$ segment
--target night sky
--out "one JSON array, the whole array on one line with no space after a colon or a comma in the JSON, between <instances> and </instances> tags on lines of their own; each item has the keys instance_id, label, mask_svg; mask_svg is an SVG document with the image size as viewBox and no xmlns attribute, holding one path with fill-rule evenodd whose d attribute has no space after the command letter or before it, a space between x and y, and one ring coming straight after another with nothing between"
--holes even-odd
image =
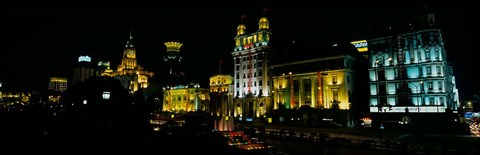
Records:
<instances>
[{"instance_id":1,"label":"night sky","mask_svg":"<svg viewBox=\"0 0 480 155\"><path fill-rule=\"evenodd\" d=\"M92 1L88 3L73 2L51 3L8 3L0 5L1 13L2 47L0 64L1 68L0 79L4 84L4 89L17 90L42 90L47 88L49 77L56 76L72 78L73 65L77 62L78 55L88 54L95 63L101 60L110 61L114 69L121 60L124 46L128 38L130 28L134 30L134 43L137 48L138 63L148 70L158 72L162 69L161 60L166 47L162 44L167 41L178 41L184 44L181 50L185 61L188 66L185 71L189 78L206 85L210 76L218 73L218 63L221 58L225 63L222 67L222 73L233 73L232 53L236 29L242 14L247 15L247 33L258 30L257 22L265 6L269 8L268 15L274 38L283 43L289 43L293 40L307 50L314 52L321 52L321 46L331 44L338 41L353 41L367 38L368 27L373 26L380 19L389 20L404 25L421 13L425 11L425 4L429 4L429 11L436 13L437 23L441 27L449 61L454 67L454 72L461 99L471 99L473 94L480 89L480 83L476 76L480 63L477 56L479 39L478 6L474 4L434 3L392 3L388 4L356 2L352 3L341 2L305 3L268 3L261 1L247 1L224 3L215 2L177 3L96 3ZM163 77L155 76L157 81Z\"/></svg>"}]
</instances>

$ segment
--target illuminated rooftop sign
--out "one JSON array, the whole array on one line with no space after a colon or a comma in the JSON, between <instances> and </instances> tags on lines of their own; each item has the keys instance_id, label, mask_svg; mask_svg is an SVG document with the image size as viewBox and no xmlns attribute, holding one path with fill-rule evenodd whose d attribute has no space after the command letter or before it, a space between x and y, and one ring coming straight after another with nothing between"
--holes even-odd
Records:
<instances>
[{"instance_id":1,"label":"illuminated rooftop sign","mask_svg":"<svg viewBox=\"0 0 480 155\"><path fill-rule=\"evenodd\" d=\"M367 40L362 40L358 41L355 41L351 42L359 52L364 52L368 51L368 47Z\"/></svg>"},{"instance_id":2,"label":"illuminated rooftop sign","mask_svg":"<svg viewBox=\"0 0 480 155\"><path fill-rule=\"evenodd\" d=\"M83 62L81 61L87 62L91 62L91 57L87 56L81 56L78 58L78 62Z\"/></svg>"},{"instance_id":3,"label":"illuminated rooftop sign","mask_svg":"<svg viewBox=\"0 0 480 155\"><path fill-rule=\"evenodd\" d=\"M98 66L104 66L109 67L110 66L110 62L109 61L103 62L105 61L99 61L98 64Z\"/></svg>"}]
</instances>

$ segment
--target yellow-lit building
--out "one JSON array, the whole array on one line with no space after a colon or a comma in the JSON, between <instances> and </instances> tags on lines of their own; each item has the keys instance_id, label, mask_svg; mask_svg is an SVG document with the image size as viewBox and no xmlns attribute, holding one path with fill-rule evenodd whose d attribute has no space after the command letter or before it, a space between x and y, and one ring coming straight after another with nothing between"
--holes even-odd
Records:
<instances>
[{"instance_id":1,"label":"yellow-lit building","mask_svg":"<svg viewBox=\"0 0 480 155\"><path fill-rule=\"evenodd\" d=\"M251 33L246 33L247 27L242 23L237 26L237 34L235 38L235 47L232 53L234 60L234 92L235 116L244 119L260 118L264 116L269 106L271 106L270 88L268 74L269 76L269 64L268 57L270 50L270 40L271 32L269 28L269 22L267 17L264 16L259 19L258 26L258 30ZM245 19L244 15L241 19Z\"/></svg>"},{"instance_id":2,"label":"yellow-lit building","mask_svg":"<svg viewBox=\"0 0 480 155\"><path fill-rule=\"evenodd\" d=\"M20 92L0 91L0 107L4 107L9 106L15 104L23 104L21 105L27 104L30 102L31 94L30 92Z\"/></svg>"},{"instance_id":3,"label":"yellow-lit building","mask_svg":"<svg viewBox=\"0 0 480 155\"><path fill-rule=\"evenodd\" d=\"M233 77L230 75L215 75L211 77L210 78L210 98L211 96L210 105L211 113L216 115L219 116L232 116L236 113L234 112L233 95Z\"/></svg>"},{"instance_id":4,"label":"yellow-lit building","mask_svg":"<svg viewBox=\"0 0 480 155\"><path fill-rule=\"evenodd\" d=\"M53 77L51 77L49 83L49 87L47 88L51 91L58 92L63 92L67 91L67 80L68 82L67 78Z\"/></svg>"},{"instance_id":5,"label":"yellow-lit building","mask_svg":"<svg viewBox=\"0 0 480 155\"><path fill-rule=\"evenodd\" d=\"M272 73L273 87L274 109L278 109L282 106L287 109L296 109L302 106L308 106L313 108L328 109L338 106L339 109L348 110L351 106L351 98L354 87L354 73L353 66L355 59L354 57L347 55L338 55L340 56L335 56L299 61L282 64L274 65L271 66Z\"/></svg>"},{"instance_id":6,"label":"yellow-lit building","mask_svg":"<svg viewBox=\"0 0 480 155\"><path fill-rule=\"evenodd\" d=\"M208 104L210 100L209 92L207 88L201 88L199 84L194 84L192 83L188 85L178 85L173 87L169 86L163 88L163 92L164 96L163 99L163 107L162 111L166 111L177 112L183 111L187 112L194 111L206 111L208 108Z\"/></svg>"},{"instance_id":7,"label":"yellow-lit building","mask_svg":"<svg viewBox=\"0 0 480 155\"><path fill-rule=\"evenodd\" d=\"M120 65L118 66L116 71L112 71L109 67L100 75L104 76L108 76L116 78L120 80L122 85L127 89L129 89L131 94L140 89L148 88L148 78L153 77L154 73L146 70L144 68L137 64L136 53L136 49L133 44L133 37L131 32L128 40L123 53L123 57Z\"/></svg>"}]
</instances>

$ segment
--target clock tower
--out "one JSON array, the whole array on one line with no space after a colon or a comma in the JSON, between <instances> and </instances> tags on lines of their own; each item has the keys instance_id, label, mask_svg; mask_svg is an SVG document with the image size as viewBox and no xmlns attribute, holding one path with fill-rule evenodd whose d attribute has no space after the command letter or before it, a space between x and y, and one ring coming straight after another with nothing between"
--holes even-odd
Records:
<instances>
[{"instance_id":1,"label":"clock tower","mask_svg":"<svg viewBox=\"0 0 480 155\"><path fill-rule=\"evenodd\" d=\"M133 30L131 30L130 33L129 39L126 44L125 47L121 64L118 66L118 70L120 71L126 68L131 69L135 68L137 65L136 54L136 50L133 44Z\"/></svg>"},{"instance_id":2,"label":"clock tower","mask_svg":"<svg viewBox=\"0 0 480 155\"><path fill-rule=\"evenodd\" d=\"M113 77L119 79L121 83L124 88L129 89L132 94L140 89L144 89L148 87L148 78L153 76L153 72L145 70L143 67L137 64L136 55L136 50L133 44L133 30L131 30L129 38L127 42L123 51L123 57L121 63L118 67L116 71L102 73L103 76L108 76Z\"/></svg>"}]
</instances>

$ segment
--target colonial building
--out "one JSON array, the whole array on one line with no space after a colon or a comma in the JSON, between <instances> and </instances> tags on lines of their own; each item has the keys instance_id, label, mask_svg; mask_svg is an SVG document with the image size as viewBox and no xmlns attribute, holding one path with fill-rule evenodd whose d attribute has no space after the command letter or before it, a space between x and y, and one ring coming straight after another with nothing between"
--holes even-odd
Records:
<instances>
[{"instance_id":1,"label":"colonial building","mask_svg":"<svg viewBox=\"0 0 480 155\"><path fill-rule=\"evenodd\" d=\"M18 92L4 91L0 90L0 109L3 108L16 104L20 104L22 105L27 104L30 102L31 94L30 92Z\"/></svg>"},{"instance_id":2,"label":"colonial building","mask_svg":"<svg viewBox=\"0 0 480 155\"><path fill-rule=\"evenodd\" d=\"M241 112L236 115L245 118L262 117L266 112L267 104L271 103L270 92L270 82L268 77L269 71L269 67L268 56L270 49L269 45L271 33L267 17L260 17L258 24L258 29L254 32L250 33L246 33L246 27L243 23L239 24L237 28L237 34L235 38L235 47L232 53L234 60L234 88L235 106L239 108ZM246 17L242 16L242 22Z\"/></svg>"},{"instance_id":3,"label":"colonial building","mask_svg":"<svg viewBox=\"0 0 480 155\"><path fill-rule=\"evenodd\" d=\"M354 88L354 74L353 65L356 60L354 57L347 55L337 55L339 56L334 56L298 61L274 65L271 66L273 86L274 109L284 108L289 109L296 109L302 106L308 106L313 108L328 109L335 107L346 110L350 109L351 105L351 98Z\"/></svg>"},{"instance_id":4,"label":"colonial building","mask_svg":"<svg viewBox=\"0 0 480 155\"><path fill-rule=\"evenodd\" d=\"M458 106L458 92L455 85L453 72L451 67L447 63L446 51L440 29L434 27L434 18L433 14L429 14L423 17L425 18L424 23L428 25L421 29L413 30L392 35L375 38L368 40L369 58L370 66L369 70L370 84L370 112L375 113L445 113L447 109L456 110Z\"/></svg>"},{"instance_id":5,"label":"colonial building","mask_svg":"<svg viewBox=\"0 0 480 155\"><path fill-rule=\"evenodd\" d=\"M148 87L148 78L153 77L154 73L150 71L145 70L144 68L137 64L136 53L136 49L133 43L133 36L131 32L123 53L123 57L120 65L118 66L116 71L109 72L103 72L102 75L110 76L120 80L122 85L127 89L129 89L130 93L133 93L140 89L144 89Z\"/></svg>"},{"instance_id":6,"label":"colonial building","mask_svg":"<svg viewBox=\"0 0 480 155\"><path fill-rule=\"evenodd\" d=\"M235 111L235 107L233 103L233 91L234 93L233 84L233 77L230 75L215 75L211 77L210 78L210 112L215 114L218 116L237 116L237 113L242 113L239 111Z\"/></svg>"},{"instance_id":7,"label":"colonial building","mask_svg":"<svg viewBox=\"0 0 480 155\"><path fill-rule=\"evenodd\" d=\"M200 88L200 85L192 83L188 85L178 85L173 87L169 86L164 87L163 94L163 107L162 111L178 112L182 111L186 112L195 111L204 111L208 110L208 103L210 102L210 98L208 89L204 88Z\"/></svg>"}]
</instances>

